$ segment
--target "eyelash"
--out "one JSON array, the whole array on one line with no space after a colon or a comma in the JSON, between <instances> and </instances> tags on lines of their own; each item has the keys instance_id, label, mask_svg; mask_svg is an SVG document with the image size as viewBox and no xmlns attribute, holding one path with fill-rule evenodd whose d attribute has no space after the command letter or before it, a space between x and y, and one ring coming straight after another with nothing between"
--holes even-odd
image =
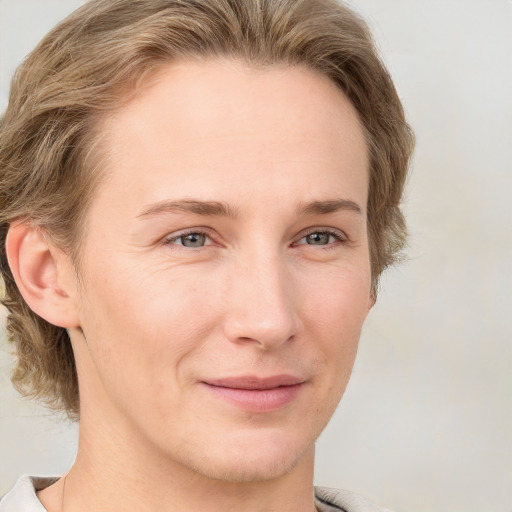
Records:
<instances>
[{"instance_id":1,"label":"eyelash","mask_svg":"<svg viewBox=\"0 0 512 512\"><path fill-rule=\"evenodd\" d=\"M323 244L319 244L316 246L324 250L329 250L335 248L341 244L344 244L348 242L348 237L343 233L336 230L318 228L314 228L302 234L298 240L292 243L292 246L303 245L315 246L316 244L300 243L303 239L313 234L322 235L327 235L334 238L334 242ZM183 244L176 244L175 242L190 235L197 235L205 237L212 241L211 233L207 230L199 228L194 228L174 235L166 237L162 240L162 245L177 245L189 249L194 249ZM210 244L205 244L205 245L197 247L195 249L200 249Z\"/></svg>"},{"instance_id":2,"label":"eyelash","mask_svg":"<svg viewBox=\"0 0 512 512\"><path fill-rule=\"evenodd\" d=\"M175 235L165 237L162 241L162 245L180 245L185 248L190 249L182 244L175 244L176 241L187 236L192 235L199 235L204 236L211 240L212 240L211 234L209 231L199 228L195 228L187 231L182 232ZM203 246L197 248L199 249L205 246Z\"/></svg>"},{"instance_id":3,"label":"eyelash","mask_svg":"<svg viewBox=\"0 0 512 512\"><path fill-rule=\"evenodd\" d=\"M339 231L330 229L314 228L304 233L294 245L308 245L313 246L316 244L298 243L300 241L313 234L324 235L328 235L333 237L335 241L331 243L317 245L324 250L330 250L340 245L338 244L344 244L348 242L348 237L343 233Z\"/></svg>"}]
</instances>

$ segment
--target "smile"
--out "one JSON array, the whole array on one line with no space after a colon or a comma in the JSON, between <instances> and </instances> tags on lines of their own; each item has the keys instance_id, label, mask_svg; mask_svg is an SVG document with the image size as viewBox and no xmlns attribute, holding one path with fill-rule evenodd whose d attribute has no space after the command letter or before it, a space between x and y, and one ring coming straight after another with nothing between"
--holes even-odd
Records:
<instances>
[{"instance_id":1,"label":"smile","mask_svg":"<svg viewBox=\"0 0 512 512\"><path fill-rule=\"evenodd\" d=\"M203 383L209 391L221 398L233 404L246 412L263 413L276 411L291 403L298 395L305 384L305 380L286 375L281 375L268 378L260 378L249 376L207 381Z\"/></svg>"}]
</instances>

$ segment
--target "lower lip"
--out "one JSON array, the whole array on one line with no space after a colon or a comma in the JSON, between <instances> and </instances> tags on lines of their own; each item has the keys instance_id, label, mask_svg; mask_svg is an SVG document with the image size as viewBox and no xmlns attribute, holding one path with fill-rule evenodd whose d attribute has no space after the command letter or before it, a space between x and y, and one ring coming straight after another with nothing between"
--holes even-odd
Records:
<instances>
[{"instance_id":1,"label":"lower lip","mask_svg":"<svg viewBox=\"0 0 512 512\"><path fill-rule=\"evenodd\" d=\"M291 403L298 395L304 384L300 383L294 385L284 386L268 389L242 389L216 386L205 384L209 390L218 396L232 403L241 409L248 412L261 413L276 411Z\"/></svg>"}]
</instances>

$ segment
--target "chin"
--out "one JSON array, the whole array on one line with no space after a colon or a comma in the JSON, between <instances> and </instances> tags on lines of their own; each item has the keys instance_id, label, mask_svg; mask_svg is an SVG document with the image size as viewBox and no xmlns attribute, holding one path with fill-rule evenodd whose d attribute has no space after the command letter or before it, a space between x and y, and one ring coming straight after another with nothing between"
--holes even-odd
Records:
<instances>
[{"instance_id":1,"label":"chin","mask_svg":"<svg viewBox=\"0 0 512 512\"><path fill-rule=\"evenodd\" d=\"M268 442L250 446L244 443L233 444L228 448L221 450L219 445L209 450L207 456L203 455L199 461L193 455L184 463L196 473L213 480L234 483L245 483L269 481L281 478L294 470L303 460L308 459L309 454L314 452L314 444L309 444L301 449L289 442Z\"/></svg>"},{"instance_id":2,"label":"chin","mask_svg":"<svg viewBox=\"0 0 512 512\"><path fill-rule=\"evenodd\" d=\"M196 468L197 472L210 479L215 480L232 483L248 483L261 482L279 479L291 472L299 464L300 457L284 460L252 460L245 457L229 463L221 463L213 461L205 461L201 468Z\"/></svg>"}]
</instances>

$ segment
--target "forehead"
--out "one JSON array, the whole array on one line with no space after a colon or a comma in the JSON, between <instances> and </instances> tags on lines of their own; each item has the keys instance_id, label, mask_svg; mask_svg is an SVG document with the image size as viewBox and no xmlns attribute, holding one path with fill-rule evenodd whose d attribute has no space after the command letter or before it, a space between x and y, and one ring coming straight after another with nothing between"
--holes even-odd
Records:
<instances>
[{"instance_id":1,"label":"forehead","mask_svg":"<svg viewBox=\"0 0 512 512\"><path fill-rule=\"evenodd\" d=\"M193 188L197 193L214 195L226 193L226 183L230 189L250 190L280 185L293 194L294 186L305 180L314 181L337 179L342 196L348 181L357 182L356 192L366 200L368 160L364 131L354 107L332 81L315 71L299 66L279 66L256 68L238 61L213 59L204 61L184 61L166 65L139 90L137 96L108 118L101 128L104 147L108 157L107 172L111 186L150 200L165 199L154 196L173 194L190 195Z\"/></svg>"}]
</instances>

